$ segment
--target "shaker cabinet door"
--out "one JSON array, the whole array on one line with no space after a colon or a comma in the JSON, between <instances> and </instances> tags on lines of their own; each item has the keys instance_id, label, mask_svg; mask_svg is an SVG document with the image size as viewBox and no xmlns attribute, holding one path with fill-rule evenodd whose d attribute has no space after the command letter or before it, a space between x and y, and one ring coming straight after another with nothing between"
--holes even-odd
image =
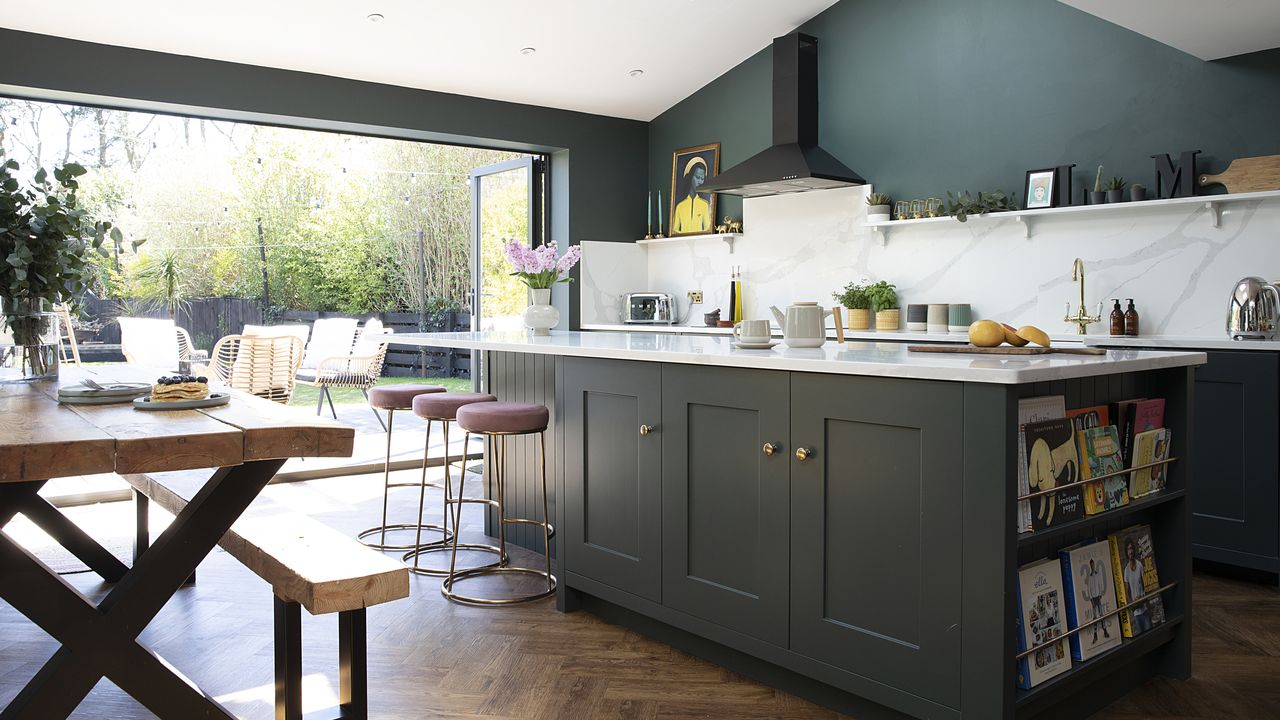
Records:
<instances>
[{"instance_id":1,"label":"shaker cabinet door","mask_svg":"<svg viewBox=\"0 0 1280 720\"><path fill-rule=\"evenodd\" d=\"M1277 487L1280 476L1280 456L1277 449L1280 434L1280 362L1273 352L1228 351L1208 353L1209 363L1196 368L1191 481L1193 555L1216 561L1271 571L1279 571L1280 515Z\"/></svg>"},{"instance_id":2,"label":"shaker cabinet door","mask_svg":"<svg viewBox=\"0 0 1280 720\"><path fill-rule=\"evenodd\" d=\"M793 373L792 442L809 453L802 461L792 453L790 638L792 651L952 707L959 707L961 609L955 599L961 583L961 494L964 441L962 384L957 383Z\"/></svg>"},{"instance_id":3,"label":"shaker cabinet door","mask_svg":"<svg viewBox=\"0 0 1280 720\"><path fill-rule=\"evenodd\" d=\"M641 432L641 426L660 426L660 365L655 363L568 358L564 362L566 465L565 569L657 603L661 601L661 466L660 436L653 432Z\"/></svg>"},{"instance_id":4,"label":"shaker cabinet door","mask_svg":"<svg viewBox=\"0 0 1280 720\"><path fill-rule=\"evenodd\" d=\"M783 647L787 644L789 505L788 479L789 373L681 365L663 365L663 420L660 432L663 444L663 605ZM773 444L772 454L765 454L765 443Z\"/></svg>"}]
</instances>

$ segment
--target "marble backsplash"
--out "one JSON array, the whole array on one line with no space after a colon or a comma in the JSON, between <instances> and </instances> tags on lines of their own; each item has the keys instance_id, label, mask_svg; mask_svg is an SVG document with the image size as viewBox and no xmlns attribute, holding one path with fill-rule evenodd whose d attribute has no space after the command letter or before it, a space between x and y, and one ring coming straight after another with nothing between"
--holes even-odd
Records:
<instances>
[{"instance_id":1,"label":"marble backsplash","mask_svg":"<svg viewBox=\"0 0 1280 720\"><path fill-rule=\"evenodd\" d=\"M883 247L877 234L864 225L868 186L744 200L744 235L731 247L719 238L659 244L584 242L581 294L581 324L617 323L620 295L636 290L667 291L676 296L683 317L698 326L703 312L727 307L731 268L740 266L744 284L744 313L747 318L770 318L769 306L810 299L831 306L831 293L853 279L886 280L897 285L901 304L970 302L975 318L993 318L1016 325L1035 324L1053 333L1074 332L1062 319L1067 303L1078 304L1079 291L1070 278L1073 259L1082 257L1086 270L1086 303L1092 313L1105 299L1104 315L1110 311L1109 298L1134 298L1145 334L1222 336L1229 293L1241 277L1253 275L1280 280L1280 198L1225 204L1219 229L1204 206L1196 203L1094 213L1072 213L1033 219L1031 238L1024 238L1023 226L1014 220L937 223L894 228ZM686 293L692 289L704 292L704 304L690 308ZM1090 334L1107 334L1105 322L1090 327Z\"/></svg>"}]
</instances>

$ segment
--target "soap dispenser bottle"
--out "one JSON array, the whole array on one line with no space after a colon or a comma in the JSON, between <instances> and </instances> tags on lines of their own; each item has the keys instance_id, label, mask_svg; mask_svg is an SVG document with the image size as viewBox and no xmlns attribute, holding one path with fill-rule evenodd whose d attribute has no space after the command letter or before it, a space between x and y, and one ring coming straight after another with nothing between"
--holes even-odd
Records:
<instances>
[{"instance_id":1,"label":"soap dispenser bottle","mask_svg":"<svg viewBox=\"0 0 1280 720\"><path fill-rule=\"evenodd\" d=\"M1133 299L1127 299L1128 306L1124 314L1124 336L1135 337L1139 335L1139 315L1135 308Z\"/></svg>"},{"instance_id":2,"label":"soap dispenser bottle","mask_svg":"<svg viewBox=\"0 0 1280 720\"><path fill-rule=\"evenodd\" d=\"M1110 335L1113 337L1122 337L1125 333L1125 314L1121 307L1120 300L1113 298L1114 305L1110 315Z\"/></svg>"}]
</instances>

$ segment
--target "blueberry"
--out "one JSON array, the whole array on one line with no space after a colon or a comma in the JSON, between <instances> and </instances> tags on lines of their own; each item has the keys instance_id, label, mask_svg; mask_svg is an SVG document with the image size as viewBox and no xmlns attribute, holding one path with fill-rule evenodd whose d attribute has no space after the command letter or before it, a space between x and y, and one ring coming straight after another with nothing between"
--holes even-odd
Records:
<instances>
[{"instance_id":1,"label":"blueberry","mask_svg":"<svg viewBox=\"0 0 1280 720\"><path fill-rule=\"evenodd\" d=\"M208 380L206 376L201 376L196 378L196 382L203 384L207 384Z\"/></svg>"}]
</instances>

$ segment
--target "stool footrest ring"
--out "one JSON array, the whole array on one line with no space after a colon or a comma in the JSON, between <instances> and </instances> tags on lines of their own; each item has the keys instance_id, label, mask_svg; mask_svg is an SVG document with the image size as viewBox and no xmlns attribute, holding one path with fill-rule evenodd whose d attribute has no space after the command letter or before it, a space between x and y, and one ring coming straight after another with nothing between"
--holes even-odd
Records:
<instances>
[{"instance_id":1,"label":"stool footrest ring","mask_svg":"<svg viewBox=\"0 0 1280 720\"><path fill-rule=\"evenodd\" d=\"M444 544L435 544L406 552L402 558L406 563L410 572L422 575L438 577L448 577L450 568L430 568L408 563L418 557L431 553L444 552L452 552L454 546L450 543ZM476 570L499 568L505 566L509 558L502 555L502 551L497 546L477 543L459 543L457 547L459 551L466 550L485 552L499 556L499 559L487 564L472 566L455 570L455 574Z\"/></svg>"},{"instance_id":2,"label":"stool footrest ring","mask_svg":"<svg viewBox=\"0 0 1280 720\"><path fill-rule=\"evenodd\" d=\"M414 550L419 548L436 547L449 547L453 537L453 532L440 525L428 523L422 524L422 530L441 533L441 539L429 542L424 542L421 546L413 544L390 544L383 542L374 542L367 538L387 532L400 530L417 531L418 527L416 523L397 523L369 528L357 534L357 539L367 547L380 550Z\"/></svg>"},{"instance_id":3,"label":"stool footrest ring","mask_svg":"<svg viewBox=\"0 0 1280 720\"><path fill-rule=\"evenodd\" d=\"M505 566L494 568L480 568L458 572L442 581L441 586L441 594L451 601L480 606L513 605L543 599L554 595L558 580L544 571L531 568ZM550 587L546 590L525 595L501 598L479 598L462 595L454 591L454 587L459 581L496 574L521 574L539 577L549 581Z\"/></svg>"}]
</instances>

